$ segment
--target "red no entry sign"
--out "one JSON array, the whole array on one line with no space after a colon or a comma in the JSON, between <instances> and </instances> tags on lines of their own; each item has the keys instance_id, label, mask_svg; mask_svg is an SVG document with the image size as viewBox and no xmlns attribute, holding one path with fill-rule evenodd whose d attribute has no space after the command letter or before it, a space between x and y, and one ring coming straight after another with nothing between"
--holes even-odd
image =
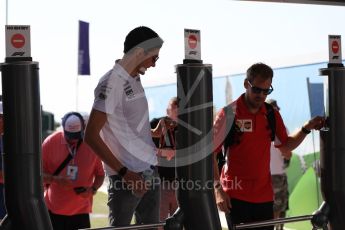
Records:
<instances>
[{"instance_id":1,"label":"red no entry sign","mask_svg":"<svg viewBox=\"0 0 345 230\"><path fill-rule=\"evenodd\" d=\"M337 54L339 50L339 46L338 41L334 40L332 43L332 52L336 54L336 52Z\"/></svg>"},{"instance_id":2,"label":"red no entry sign","mask_svg":"<svg viewBox=\"0 0 345 230\"><path fill-rule=\"evenodd\" d=\"M195 35L190 35L188 38L188 42L189 46L191 49L195 49L197 45L197 41L198 43L197 38Z\"/></svg>"},{"instance_id":3,"label":"red no entry sign","mask_svg":"<svg viewBox=\"0 0 345 230\"><path fill-rule=\"evenodd\" d=\"M16 33L18 34L14 34L11 38L11 44L14 46L12 47L18 48L22 48L25 44L25 38L22 34Z\"/></svg>"}]
</instances>

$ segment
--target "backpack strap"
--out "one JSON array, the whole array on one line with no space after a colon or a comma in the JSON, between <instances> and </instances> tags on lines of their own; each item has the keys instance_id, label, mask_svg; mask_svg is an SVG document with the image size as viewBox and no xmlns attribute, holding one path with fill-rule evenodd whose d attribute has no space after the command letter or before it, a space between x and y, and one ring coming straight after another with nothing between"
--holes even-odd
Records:
<instances>
[{"instance_id":1,"label":"backpack strap","mask_svg":"<svg viewBox=\"0 0 345 230\"><path fill-rule=\"evenodd\" d=\"M226 157L228 150L228 148L234 144L235 142L236 125L235 124L235 115L236 105L234 109L232 105L228 105L223 108L226 118L226 132L227 134L224 140L222 150L217 156L219 170L221 170L222 166L226 163ZM271 130L271 141L274 141L275 137L276 129L276 121L273 106L265 102L265 106L267 111L266 117L267 117L268 124Z\"/></svg>"},{"instance_id":2,"label":"backpack strap","mask_svg":"<svg viewBox=\"0 0 345 230\"><path fill-rule=\"evenodd\" d=\"M235 115L233 110L234 110L232 106L230 105L224 107L223 108L225 115L225 132L226 136L224 140L223 145L220 152L217 153L217 159L219 172L221 172L223 166L226 162L226 158L228 147L232 145L234 141L231 137L235 135L235 130L234 119Z\"/></svg>"},{"instance_id":3,"label":"backpack strap","mask_svg":"<svg viewBox=\"0 0 345 230\"><path fill-rule=\"evenodd\" d=\"M69 153L65 159L57 168L53 174L53 176L56 176L63 170L73 157L71 152L69 152ZM81 140L79 140L76 147L76 151L77 151L83 141Z\"/></svg>"},{"instance_id":4,"label":"backpack strap","mask_svg":"<svg viewBox=\"0 0 345 230\"><path fill-rule=\"evenodd\" d=\"M234 136L236 131L235 122L234 124L235 118L235 112L232 106L230 105L223 107L225 113L226 121L225 123L226 129L225 133L227 134L224 140L223 147L224 151L224 155L226 155L226 154L228 147L234 144ZM228 128L229 127L231 128Z\"/></svg>"},{"instance_id":5,"label":"backpack strap","mask_svg":"<svg viewBox=\"0 0 345 230\"><path fill-rule=\"evenodd\" d=\"M70 151L64 160L56 169L52 175L55 176L57 176L66 166L71 160L72 159L73 159L72 153ZM83 141L83 140L79 140L76 147L76 152L82 143ZM45 189L48 189L50 185L51 184L45 184Z\"/></svg>"},{"instance_id":6,"label":"backpack strap","mask_svg":"<svg viewBox=\"0 0 345 230\"><path fill-rule=\"evenodd\" d=\"M276 121L275 117L274 110L273 106L265 102L265 104L264 102L267 111L267 115L266 115L270 129L271 129L271 141L274 141L275 137L276 127Z\"/></svg>"},{"instance_id":7,"label":"backpack strap","mask_svg":"<svg viewBox=\"0 0 345 230\"><path fill-rule=\"evenodd\" d=\"M56 176L63 170L73 157L72 156L71 154L68 154L64 161L63 161L55 171L53 174L53 176Z\"/></svg>"}]
</instances>

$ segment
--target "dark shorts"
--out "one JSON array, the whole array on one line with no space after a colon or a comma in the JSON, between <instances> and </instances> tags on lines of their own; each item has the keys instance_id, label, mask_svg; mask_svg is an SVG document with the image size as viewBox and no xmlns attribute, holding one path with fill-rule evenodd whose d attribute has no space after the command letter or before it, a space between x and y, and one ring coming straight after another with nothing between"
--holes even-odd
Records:
<instances>
[{"instance_id":1,"label":"dark shorts","mask_svg":"<svg viewBox=\"0 0 345 230\"><path fill-rule=\"evenodd\" d=\"M87 228L90 228L90 221L89 214L79 214L70 216L54 214L50 210L49 213L53 227L54 230L75 230Z\"/></svg>"},{"instance_id":2,"label":"dark shorts","mask_svg":"<svg viewBox=\"0 0 345 230\"><path fill-rule=\"evenodd\" d=\"M232 206L230 214L227 214L226 216L228 223L231 221L232 223L236 225L242 223L247 223L260 221L269 220L273 219L273 212L272 207L273 203L271 202L257 203L248 202L232 198L231 200L231 204ZM266 226L268 227L252 228L250 229L254 230L273 230L275 226ZM229 221L229 218L232 219Z\"/></svg>"},{"instance_id":3,"label":"dark shorts","mask_svg":"<svg viewBox=\"0 0 345 230\"><path fill-rule=\"evenodd\" d=\"M274 193L274 203L273 208L274 212L283 212L287 210L288 206L288 189L287 176L284 174L280 174L282 175L272 175L272 182Z\"/></svg>"}]
</instances>

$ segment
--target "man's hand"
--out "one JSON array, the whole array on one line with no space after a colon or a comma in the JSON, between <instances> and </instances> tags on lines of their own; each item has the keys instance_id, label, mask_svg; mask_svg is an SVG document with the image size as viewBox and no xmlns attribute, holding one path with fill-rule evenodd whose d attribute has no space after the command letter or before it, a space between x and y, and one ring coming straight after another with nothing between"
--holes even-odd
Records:
<instances>
[{"instance_id":1,"label":"man's hand","mask_svg":"<svg viewBox=\"0 0 345 230\"><path fill-rule=\"evenodd\" d=\"M152 136L158 138L163 135L165 135L168 130L172 130L177 126L177 122L169 118L163 118L161 119L160 119L157 125L152 131Z\"/></svg>"},{"instance_id":2,"label":"man's hand","mask_svg":"<svg viewBox=\"0 0 345 230\"><path fill-rule=\"evenodd\" d=\"M125 181L128 187L129 190L130 188L135 196L141 197L146 193L148 188L146 188L145 183L145 182L142 177L139 173L131 172L129 169L123 178Z\"/></svg>"},{"instance_id":3,"label":"man's hand","mask_svg":"<svg viewBox=\"0 0 345 230\"><path fill-rule=\"evenodd\" d=\"M175 156L176 152L176 150L175 149L167 148L161 148L163 149L158 149L158 154L156 155L163 157L164 157L169 161Z\"/></svg>"},{"instance_id":4,"label":"man's hand","mask_svg":"<svg viewBox=\"0 0 345 230\"><path fill-rule=\"evenodd\" d=\"M92 197L95 193L92 187L87 187L85 191L78 194L79 195L84 198Z\"/></svg>"},{"instance_id":5,"label":"man's hand","mask_svg":"<svg viewBox=\"0 0 345 230\"><path fill-rule=\"evenodd\" d=\"M172 130L177 127L177 122L172 119L168 117L164 117L166 118L162 118L160 121L165 128L166 126L166 129Z\"/></svg>"},{"instance_id":6,"label":"man's hand","mask_svg":"<svg viewBox=\"0 0 345 230\"><path fill-rule=\"evenodd\" d=\"M310 130L314 129L316 130L320 130L323 126L324 128L325 122L325 117L317 116L313 118L307 122L303 125L304 128L310 131Z\"/></svg>"},{"instance_id":7,"label":"man's hand","mask_svg":"<svg viewBox=\"0 0 345 230\"><path fill-rule=\"evenodd\" d=\"M229 196L224 191L220 183L218 183L217 185L216 183L214 190L215 188L215 193L216 203L219 210L225 212L225 213L229 213L230 212L231 204L231 200Z\"/></svg>"},{"instance_id":8,"label":"man's hand","mask_svg":"<svg viewBox=\"0 0 345 230\"><path fill-rule=\"evenodd\" d=\"M291 151L287 151L284 149L280 149L281 155L285 158L283 159L289 160L292 156L292 152Z\"/></svg>"},{"instance_id":9,"label":"man's hand","mask_svg":"<svg viewBox=\"0 0 345 230\"><path fill-rule=\"evenodd\" d=\"M73 183L70 178L70 177L63 176L57 175L59 176L53 176L51 180L51 183L55 183L61 186L65 189L69 189L73 188Z\"/></svg>"}]
</instances>

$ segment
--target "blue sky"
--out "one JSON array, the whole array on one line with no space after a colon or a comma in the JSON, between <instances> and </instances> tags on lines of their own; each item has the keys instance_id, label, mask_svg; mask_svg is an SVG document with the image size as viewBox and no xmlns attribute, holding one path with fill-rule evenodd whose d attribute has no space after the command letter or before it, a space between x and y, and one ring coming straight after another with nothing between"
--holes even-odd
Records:
<instances>
[{"instance_id":1,"label":"blue sky","mask_svg":"<svg viewBox=\"0 0 345 230\"><path fill-rule=\"evenodd\" d=\"M123 42L125 35L133 28L140 25L146 25L157 31L165 41L157 67L148 71L142 78L144 86L151 86L176 82L175 65L182 62L184 53L183 34L184 28L197 29L201 30L201 53L204 63L213 64L213 77L244 72L253 62L264 62L274 67L278 67L327 61L328 57L328 34L345 35L345 6L325 6L294 4L234 1L228 0L176 0L172 1L158 0L128 0L124 1L104 0L100 1L90 0L61 0L57 1L31 0L8 0L8 25L31 25L31 52L34 60L39 62L40 72L41 102L45 110L53 112L59 118L66 112L76 109L77 104L76 100L78 91L78 111L90 111L93 99L93 90L100 77L113 66L114 60L122 56ZM78 20L90 22L91 76L79 76L77 85L77 66ZM0 0L0 57L5 58L5 40L6 0Z\"/></svg>"}]
</instances>

